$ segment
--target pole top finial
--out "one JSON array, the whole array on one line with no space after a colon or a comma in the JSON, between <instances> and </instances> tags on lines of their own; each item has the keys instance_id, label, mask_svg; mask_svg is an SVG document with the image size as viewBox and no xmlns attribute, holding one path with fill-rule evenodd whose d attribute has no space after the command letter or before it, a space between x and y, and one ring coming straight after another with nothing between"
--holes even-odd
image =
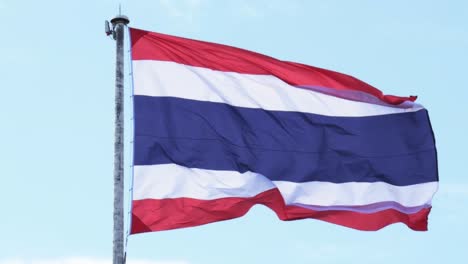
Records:
<instances>
[{"instance_id":1,"label":"pole top finial","mask_svg":"<svg viewBox=\"0 0 468 264\"><path fill-rule=\"evenodd\" d=\"M122 24L127 25L130 21L127 16L119 14L119 15L115 16L117 17L112 18L110 22L115 26L117 24Z\"/></svg>"}]
</instances>

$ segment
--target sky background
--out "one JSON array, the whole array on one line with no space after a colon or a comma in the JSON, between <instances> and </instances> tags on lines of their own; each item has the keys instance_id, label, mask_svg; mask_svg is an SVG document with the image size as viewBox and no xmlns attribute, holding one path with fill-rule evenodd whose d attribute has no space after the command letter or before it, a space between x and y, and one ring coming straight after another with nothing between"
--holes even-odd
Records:
<instances>
[{"instance_id":1,"label":"sky background","mask_svg":"<svg viewBox=\"0 0 468 264\"><path fill-rule=\"evenodd\" d=\"M438 148L440 188L434 199L428 232L413 232L402 224L395 224L377 232L363 232L314 220L281 222L271 210L261 206L254 207L245 217L199 227L131 236L128 243L128 264L353 263L468 263L468 185L467 168L468 162L466 133L468 129L468 1L444 1L414 0L372 1L229 0L75 1L40 1L0 0L0 15L3 35L0 41L0 217L0 264L111 264L112 232L115 42L104 35L104 21L117 14L119 1L132 27L231 45L263 53L280 59L299 62L351 74L379 88L387 94L419 96L418 101L429 110ZM126 78L126 99L130 99L130 81ZM128 125L132 115L128 110L125 119ZM131 142L128 130L126 142Z\"/></svg>"}]
</instances>

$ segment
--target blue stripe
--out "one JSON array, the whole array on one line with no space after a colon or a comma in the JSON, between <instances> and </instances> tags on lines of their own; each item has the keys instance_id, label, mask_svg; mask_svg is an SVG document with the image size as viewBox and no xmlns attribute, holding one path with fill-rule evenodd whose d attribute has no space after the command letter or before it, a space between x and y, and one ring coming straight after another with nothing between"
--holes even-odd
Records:
<instances>
[{"instance_id":1,"label":"blue stripe","mask_svg":"<svg viewBox=\"0 0 468 264\"><path fill-rule=\"evenodd\" d=\"M364 117L333 117L297 112L273 111L235 107L224 104L165 97L134 96L135 114L135 165L175 163L183 166L217 170L253 171L266 176L272 180L282 180L295 182L322 181L338 183L347 182L372 182L381 181L400 186L433 181L437 180L436 155L433 136L426 110L401 114Z\"/></svg>"}]
</instances>

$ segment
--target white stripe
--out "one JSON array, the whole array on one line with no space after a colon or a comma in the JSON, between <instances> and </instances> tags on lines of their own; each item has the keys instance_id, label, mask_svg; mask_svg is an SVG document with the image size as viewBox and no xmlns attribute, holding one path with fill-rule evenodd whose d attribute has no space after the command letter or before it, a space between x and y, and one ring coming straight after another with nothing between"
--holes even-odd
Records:
<instances>
[{"instance_id":1,"label":"white stripe","mask_svg":"<svg viewBox=\"0 0 468 264\"><path fill-rule=\"evenodd\" d=\"M367 103L348 100L317 92L292 86L273 76L269 75L242 74L238 73L217 71L205 68L184 65L172 62L160 61L138 60L133 61L134 91L135 95L158 96L163 96L213 102L224 103L234 106L252 108L260 108L268 110L305 112L329 116L369 116L419 111L423 107L413 103L406 103L413 107L407 109Z\"/></svg>"},{"instance_id":2,"label":"white stripe","mask_svg":"<svg viewBox=\"0 0 468 264\"><path fill-rule=\"evenodd\" d=\"M266 178L258 174L250 172L241 173L233 171L219 171L189 168L173 164L134 166L134 175L133 198L135 200L146 199L150 198L157 199L185 197L207 200L220 198L233 197L252 197L262 192L275 188L274 184Z\"/></svg>"},{"instance_id":3,"label":"white stripe","mask_svg":"<svg viewBox=\"0 0 468 264\"><path fill-rule=\"evenodd\" d=\"M433 182L404 186L396 186L381 182L370 183L362 182L337 183L321 182L313 182L299 183L280 181L271 181L262 175L251 172L240 173L235 171L222 171L188 168L174 164L134 166L134 187L133 196L134 200L149 199L182 198L182 197L206 200L231 197L252 197L258 194L276 187L280 190L286 204L299 204L319 206L358 206L391 201L407 207L419 206L430 204L433 194L437 191L438 182Z\"/></svg>"},{"instance_id":4,"label":"white stripe","mask_svg":"<svg viewBox=\"0 0 468 264\"><path fill-rule=\"evenodd\" d=\"M350 182L337 184L328 182L311 182L299 183L283 181L274 181L275 184L283 195L285 200L286 204L301 204L325 206L338 206L342 205L349 206L353 206L366 205L375 203L392 201L407 207L412 207L430 204L432 197L437 190L438 186L438 182L433 182L417 184L406 186L396 186L382 182L375 182L371 183L365 182Z\"/></svg>"}]
</instances>

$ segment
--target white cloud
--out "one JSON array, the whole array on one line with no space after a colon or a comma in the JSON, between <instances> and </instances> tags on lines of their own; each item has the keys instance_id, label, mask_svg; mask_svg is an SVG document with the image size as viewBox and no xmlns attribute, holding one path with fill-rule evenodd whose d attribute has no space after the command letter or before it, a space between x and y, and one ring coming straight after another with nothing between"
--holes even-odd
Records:
<instances>
[{"instance_id":1,"label":"white cloud","mask_svg":"<svg viewBox=\"0 0 468 264\"><path fill-rule=\"evenodd\" d=\"M301 6L300 1L292 1L294 0L286 1L281 1L275 0L277 1L267 1L265 4L266 8L271 12L275 12L282 13L286 15L294 16L301 12Z\"/></svg>"},{"instance_id":2,"label":"white cloud","mask_svg":"<svg viewBox=\"0 0 468 264\"><path fill-rule=\"evenodd\" d=\"M464 204L468 201L468 183L448 183L440 182L439 189L435 195L433 200L433 204L434 208L432 214L436 217L440 217L445 223L456 224L454 225L460 224L460 219L466 218L466 212L459 207Z\"/></svg>"},{"instance_id":3,"label":"white cloud","mask_svg":"<svg viewBox=\"0 0 468 264\"><path fill-rule=\"evenodd\" d=\"M259 18L264 16L264 15L261 11L261 9L254 5L248 2L243 2L239 4L239 11L241 16L243 16L255 18Z\"/></svg>"},{"instance_id":4,"label":"white cloud","mask_svg":"<svg viewBox=\"0 0 468 264\"><path fill-rule=\"evenodd\" d=\"M183 0L179 1L163 0L159 0L159 4L165 13L179 20L182 20L187 23L193 23L196 17L198 17L202 9L202 5L207 1L205 0Z\"/></svg>"},{"instance_id":5,"label":"white cloud","mask_svg":"<svg viewBox=\"0 0 468 264\"><path fill-rule=\"evenodd\" d=\"M456 196L460 197L464 197L468 198L468 183L445 183L441 182L440 184L439 182L439 187L438 194L441 195L445 196L446 195L452 197Z\"/></svg>"},{"instance_id":6,"label":"white cloud","mask_svg":"<svg viewBox=\"0 0 468 264\"><path fill-rule=\"evenodd\" d=\"M68 258L46 259L14 259L0 260L0 264L110 264L113 262L109 259L90 258L82 257L72 257ZM127 259L127 264L189 264L189 262L180 260L163 260L159 261L145 260L137 260Z\"/></svg>"},{"instance_id":7,"label":"white cloud","mask_svg":"<svg viewBox=\"0 0 468 264\"><path fill-rule=\"evenodd\" d=\"M237 0L235 1L231 1L232 5L237 7L237 11L239 15L243 17L256 18L261 19L267 16L276 16L280 14L288 16L295 16L301 12L300 4L296 1L293 0L287 1L270 0L254 1L242 0L244 1Z\"/></svg>"},{"instance_id":8,"label":"white cloud","mask_svg":"<svg viewBox=\"0 0 468 264\"><path fill-rule=\"evenodd\" d=\"M301 257L304 261L304 263L320 263L324 264L331 263L348 263L350 259L357 259L362 257L362 252L369 246L365 244L352 244L336 242L332 243L328 242L322 242L318 243L307 241L297 241L293 246L295 255ZM377 263L381 260L392 256L391 252L382 248L374 248L371 255L367 255L364 263Z\"/></svg>"},{"instance_id":9,"label":"white cloud","mask_svg":"<svg viewBox=\"0 0 468 264\"><path fill-rule=\"evenodd\" d=\"M159 2L160 6L164 9L165 13L169 14L170 16L177 17L182 17L183 15L183 14L176 4L173 3L175 2L168 0L159 0Z\"/></svg>"}]
</instances>

